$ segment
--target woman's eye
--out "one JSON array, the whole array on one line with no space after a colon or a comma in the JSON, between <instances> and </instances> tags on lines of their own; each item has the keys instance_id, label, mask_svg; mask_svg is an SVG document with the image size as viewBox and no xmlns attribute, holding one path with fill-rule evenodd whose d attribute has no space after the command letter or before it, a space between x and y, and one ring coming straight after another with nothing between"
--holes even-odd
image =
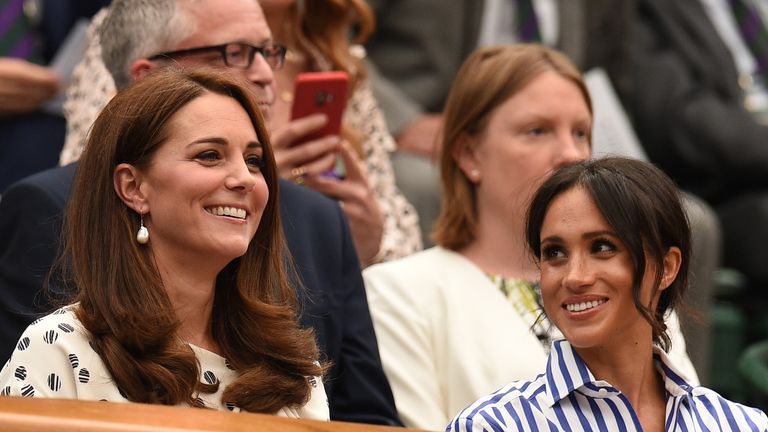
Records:
<instances>
[{"instance_id":1,"label":"woman's eye","mask_svg":"<svg viewBox=\"0 0 768 432\"><path fill-rule=\"evenodd\" d=\"M253 169L258 170L260 170L264 168L264 161L261 156L253 155L252 156L248 156L245 160L247 165Z\"/></svg>"},{"instance_id":2,"label":"woman's eye","mask_svg":"<svg viewBox=\"0 0 768 432\"><path fill-rule=\"evenodd\" d=\"M207 151L204 151L195 156L195 159L208 162L216 161L220 159L220 158L219 154L215 151L211 150Z\"/></svg>"},{"instance_id":3,"label":"woman's eye","mask_svg":"<svg viewBox=\"0 0 768 432\"><path fill-rule=\"evenodd\" d=\"M565 257L564 251L558 246L546 246L542 248L541 253L542 259L546 261L550 261L560 259Z\"/></svg>"},{"instance_id":4,"label":"woman's eye","mask_svg":"<svg viewBox=\"0 0 768 432\"><path fill-rule=\"evenodd\" d=\"M542 127L535 127L529 129L528 134L534 136L540 136L545 134L545 129Z\"/></svg>"},{"instance_id":5,"label":"woman's eye","mask_svg":"<svg viewBox=\"0 0 768 432\"><path fill-rule=\"evenodd\" d=\"M576 130L574 131L574 135L577 139L581 140L585 140L589 138L589 132L586 130Z\"/></svg>"},{"instance_id":6,"label":"woman's eye","mask_svg":"<svg viewBox=\"0 0 768 432\"><path fill-rule=\"evenodd\" d=\"M594 242L592 248L594 253L600 254L614 252L616 249L614 245L611 242L603 240L599 240Z\"/></svg>"}]
</instances>

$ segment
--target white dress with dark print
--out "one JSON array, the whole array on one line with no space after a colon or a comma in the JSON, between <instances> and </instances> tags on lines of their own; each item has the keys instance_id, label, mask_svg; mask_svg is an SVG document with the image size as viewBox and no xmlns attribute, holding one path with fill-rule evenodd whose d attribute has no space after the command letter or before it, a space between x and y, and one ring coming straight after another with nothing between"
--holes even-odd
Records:
<instances>
[{"instance_id":1,"label":"white dress with dark print","mask_svg":"<svg viewBox=\"0 0 768 432\"><path fill-rule=\"evenodd\" d=\"M60 309L34 322L25 330L7 363L0 372L0 395L123 402L129 402L116 385L101 358L90 345L90 335L77 319L72 305ZM220 399L227 385L235 380L238 374L224 357L199 347L190 344L200 364L201 370L201 382L211 383L220 382L217 393L197 395L197 405L220 410L240 411L238 407ZM276 414L287 417L328 420L329 414L326 396L321 379L311 376L310 381L313 387L310 399L303 407L284 407Z\"/></svg>"}]
</instances>

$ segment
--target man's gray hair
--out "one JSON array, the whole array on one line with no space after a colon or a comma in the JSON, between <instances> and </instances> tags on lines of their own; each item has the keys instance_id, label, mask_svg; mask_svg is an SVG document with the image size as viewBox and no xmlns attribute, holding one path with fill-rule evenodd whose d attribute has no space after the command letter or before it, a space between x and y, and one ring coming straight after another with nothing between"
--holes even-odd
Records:
<instances>
[{"instance_id":1,"label":"man's gray hair","mask_svg":"<svg viewBox=\"0 0 768 432\"><path fill-rule=\"evenodd\" d=\"M183 0L113 0L109 8L109 12L99 31L103 62L111 74L118 89L125 88L131 81L130 67L136 60L174 49L179 42L193 33L196 29L196 21L181 4Z\"/></svg>"}]
</instances>

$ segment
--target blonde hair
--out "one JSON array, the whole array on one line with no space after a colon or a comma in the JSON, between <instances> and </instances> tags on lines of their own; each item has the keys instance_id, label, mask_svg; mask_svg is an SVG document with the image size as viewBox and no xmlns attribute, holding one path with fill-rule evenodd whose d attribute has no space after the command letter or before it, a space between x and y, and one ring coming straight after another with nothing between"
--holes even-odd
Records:
<instances>
[{"instance_id":1,"label":"blonde hair","mask_svg":"<svg viewBox=\"0 0 768 432\"><path fill-rule=\"evenodd\" d=\"M451 88L443 114L444 124L441 159L440 164L443 196L441 210L432 234L435 243L447 249L456 250L463 248L475 239L477 228L477 210L474 184L467 179L454 158L469 145L468 137L477 135L484 130L492 111L522 89L530 82L544 72L552 71L573 82L581 91L591 113L592 109L590 96L578 68L563 53L537 44L518 44L483 48L477 50L467 58L459 70Z\"/></svg>"}]
</instances>

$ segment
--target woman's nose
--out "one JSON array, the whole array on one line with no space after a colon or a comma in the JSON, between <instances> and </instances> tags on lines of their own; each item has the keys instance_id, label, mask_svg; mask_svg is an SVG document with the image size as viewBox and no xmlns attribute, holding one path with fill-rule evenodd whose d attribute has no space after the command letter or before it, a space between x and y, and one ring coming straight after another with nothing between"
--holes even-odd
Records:
<instances>
[{"instance_id":1,"label":"woman's nose","mask_svg":"<svg viewBox=\"0 0 768 432\"><path fill-rule=\"evenodd\" d=\"M557 167L564 165L588 159L590 155L589 146L586 141L581 140L570 133L564 133L559 137L560 145L559 144L560 150L557 156Z\"/></svg>"},{"instance_id":2,"label":"woman's nose","mask_svg":"<svg viewBox=\"0 0 768 432\"><path fill-rule=\"evenodd\" d=\"M250 191L254 188L256 181L254 174L250 169L245 161L242 161L233 163L226 180L226 185L228 189Z\"/></svg>"},{"instance_id":3,"label":"woman's nose","mask_svg":"<svg viewBox=\"0 0 768 432\"><path fill-rule=\"evenodd\" d=\"M594 273L588 258L578 255L574 256L572 255L567 264L566 268L566 272L563 279L563 283L565 287L571 290L578 290L589 286L593 284L595 279Z\"/></svg>"}]
</instances>

